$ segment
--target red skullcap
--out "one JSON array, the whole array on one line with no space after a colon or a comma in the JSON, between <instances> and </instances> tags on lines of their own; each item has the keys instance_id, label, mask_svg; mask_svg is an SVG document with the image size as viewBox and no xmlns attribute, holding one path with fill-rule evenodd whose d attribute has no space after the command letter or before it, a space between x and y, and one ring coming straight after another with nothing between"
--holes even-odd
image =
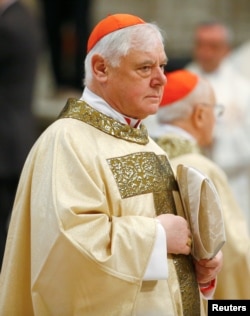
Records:
<instances>
[{"instance_id":1,"label":"red skullcap","mask_svg":"<svg viewBox=\"0 0 250 316\"><path fill-rule=\"evenodd\" d=\"M87 54L96 44L96 43L106 35L120 29L135 25L147 23L140 18L136 16L128 14L113 14L115 15L110 15L108 16L104 19L99 22L94 28L89 37L87 47Z\"/></svg>"},{"instance_id":2,"label":"red skullcap","mask_svg":"<svg viewBox=\"0 0 250 316\"><path fill-rule=\"evenodd\" d=\"M182 99L185 97L195 88L198 81L198 76L186 70L178 70L165 74L167 81L165 86L164 89L162 100L160 104L160 107L166 106L172 103Z\"/></svg>"}]
</instances>

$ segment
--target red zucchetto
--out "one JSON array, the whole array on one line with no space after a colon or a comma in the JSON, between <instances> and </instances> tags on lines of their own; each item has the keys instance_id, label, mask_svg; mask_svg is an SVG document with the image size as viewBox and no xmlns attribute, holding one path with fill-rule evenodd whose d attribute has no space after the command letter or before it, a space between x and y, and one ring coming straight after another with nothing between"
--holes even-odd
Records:
<instances>
[{"instance_id":1,"label":"red zucchetto","mask_svg":"<svg viewBox=\"0 0 250 316\"><path fill-rule=\"evenodd\" d=\"M96 44L96 43L106 35L111 33L117 30L131 26L140 24L144 24L147 23L140 18L136 16L128 14L113 14L115 15L110 15L108 16L104 19L99 22L94 28L89 37L87 47L87 54Z\"/></svg>"},{"instance_id":2,"label":"red zucchetto","mask_svg":"<svg viewBox=\"0 0 250 316\"><path fill-rule=\"evenodd\" d=\"M198 81L198 76L195 74L187 70L181 69L183 70L178 70L171 72L165 74L167 80L166 84L164 88L164 91L161 103L160 102L160 107L166 106L177 101L182 99L188 95L196 86Z\"/></svg>"}]
</instances>

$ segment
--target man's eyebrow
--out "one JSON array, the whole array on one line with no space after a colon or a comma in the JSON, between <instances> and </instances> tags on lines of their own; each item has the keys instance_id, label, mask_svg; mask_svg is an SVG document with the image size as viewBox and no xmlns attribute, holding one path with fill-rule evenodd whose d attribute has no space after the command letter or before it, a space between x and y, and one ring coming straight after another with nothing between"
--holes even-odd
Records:
<instances>
[{"instance_id":1,"label":"man's eyebrow","mask_svg":"<svg viewBox=\"0 0 250 316\"><path fill-rule=\"evenodd\" d=\"M151 59L147 59L149 60L144 60L143 62L139 62L138 65L142 66L145 65L149 65L147 64L153 65L157 63L157 62ZM167 64L168 60L168 59L167 57L163 59L160 63L160 65L165 64Z\"/></svg>"}]
</instances>

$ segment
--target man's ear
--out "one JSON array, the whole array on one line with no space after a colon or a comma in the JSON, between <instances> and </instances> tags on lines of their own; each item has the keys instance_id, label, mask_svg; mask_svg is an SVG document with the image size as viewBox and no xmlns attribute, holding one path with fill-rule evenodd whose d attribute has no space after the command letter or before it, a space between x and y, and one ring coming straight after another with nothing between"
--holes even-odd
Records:
<instances>
[{"instance_id":1,"label":"man's ear","mask_svg":"<svg viewBox=\"0 0 250 316\"><path fill-rule=\"evenodd\" d=\"M206 119L206 114L203 107L198 104L194 108L191 118L194 126L199 129L204 126L204 123Z\"/></svg>"},{"instance_id":2,"label":"man's ear","mask_svg":"<svg viewBox=\"0 0 250 316\"><path fill-rule=\"evenodd\" d=\"M92 64L93 74L96 78L98 81L105 82L107 79L107 68L108 70L107 64L104 58L100 55L96 54L97 55L93 55L92 60Z\"/></svg>"}]
</instances>

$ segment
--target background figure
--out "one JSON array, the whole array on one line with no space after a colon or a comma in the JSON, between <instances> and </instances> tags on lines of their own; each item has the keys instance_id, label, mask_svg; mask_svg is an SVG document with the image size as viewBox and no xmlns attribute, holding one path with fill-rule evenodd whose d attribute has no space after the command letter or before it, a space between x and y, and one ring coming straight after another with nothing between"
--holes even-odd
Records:
<instances>
[{"instance_id":1,"label":"background figure","mask_svg":"<svg viewBox=\"0 0 250 316\"><path fill-rule=\"evenodd\" d=\"M220 114L216 106L214 93L210 84L205 80L186 70L179 70L167 75L167 84L165 87L163 98L157 114L158 114L162 135L156 142L166 151L175 170L179 164L182 164L195 167L208 176L213 182L220 197L224 218L224 223L226 234L226 242L222 248L224 263L221 271L218 277L218 282L213 299L249 299L250 295L250 290L249 283L245 281L250 279L250 238L245 217L236 200L227 180L225 173L217 165L202 154L202 149L212 142L213 134L213 130L216 118L216 113Z\"/></svg>"},{"instance_id":2,"label":"background figure","mask_svg":"<svg viewBox=\"0 0 250 316\"><path fill-rule=\"evenodd\" d=\"M249 139L250 121L250 95L249 82L237 72L230 62L228 58L231 49L232 37L230 29L223 24L215 21L201 24L197 26L194 36L194 44L193 53L194 61L186 67L188 69L207 79L211 83L216 95L217 102L225 107L225 112L223 116L216 121L214 141L207 154L226 172L231 186L240 205L244 211L250 228L250 143Z\"/></svg>"},{"instance_id":3,"label":"background figure","mask_svg":"<svg viewBox=\"0 0 250 316\"><path fill-rule=\"evenodd\" d=\"M1 263L4 250L6 235L8 218L10 214L19 177L20 172L27 154L37 135L36 124L35 119L32 114L32 101L39 47L39 32L35 21L24 5L18 1L0 0L0 107L1 111L0 124L0 265Z\"/></svg>"},{"instance_id":4,"label":"background figure","mask_svg":"<svg viewBox=\"0 0 250 316\"><path fill-rule=\"evenodd\" d=\"M246 79L250 81L250 65L249 61L250 53L250 39L239 46L232 50L232 51L229 57L232 63L236 70L240 72L242 75L246 77Z\"/></svg>"},{"instance_id":5,"label":"background figure","mask_svg":"<svg viewBox=\"0 0 250 316\"><path fill-rule=\"evenodd\" d=\"M46 33L48 42L48 48L50 52L51 62L56 88L58 89L67 87L81 90L83 86L82 82L84 75L84 63L87 41L89 33L89 21L91 0L52 0L41 0ZM71 54L73 55L73 60L69 60L65 59L65 50L69 49ZM67 26L73 26L73 31L68 36L70 43L67 43ZM70 66L67 68L67 63ZM73 61L73 68L71 64ZM68 45L70 47L64 47Z\"/></svg>"}]
</instances>

